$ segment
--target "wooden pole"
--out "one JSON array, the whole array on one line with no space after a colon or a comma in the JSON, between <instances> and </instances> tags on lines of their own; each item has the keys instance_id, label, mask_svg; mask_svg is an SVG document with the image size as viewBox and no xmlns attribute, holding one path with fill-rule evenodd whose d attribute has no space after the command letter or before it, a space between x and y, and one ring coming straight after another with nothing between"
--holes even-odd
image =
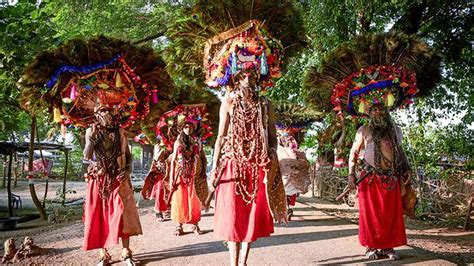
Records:
<instances>
[{"instance_id":1,"label":"wooden pole","mask_svg":"<svg viewBox=\"0 0 474 266\"><path fill-rule=\"evenodd\" d=\"M14 188L16 188L17 187L18 175L17 169L19 164L18 157L18 155L15 151L14 160L14 169L13 173L14 177Z\"/></svg>"},{"instance_id":2,"label":"wooden pole","mask_svg":"<svg viewBox=\"0 0 474 266\"><path fill-rule=\"evenodd\" d=\"M8 170L8 179L7 183L8 201L8 205L9 217L13 217L12 197L11 188L11 178L12 172L11 174L12 162L12 157L13 151L10 151L9 157Z\"/></svg>"},{"instance_id":3,"label":"wooden pole","mask_svg":"<svg viewBox=\"0 0 474 266\"><path fill-rule=\"evenodd\" d=\"M65 165L64 172L63 185L62 198L63 196L62 202L63 207L65 205L66 195L66 181L67 177L68 163L68 149L66 149L64 150L65 156Z\"/></svg>"},{"instance_id":4,"label":"wooden pole","mask_svg":"<svg viewBox=\"0 0 474 266\"><path fill-rule=\"evenodd\" d=\"M3 177L2 188L5 188L6 184L7 174L7 156L5 155L3 155L3 162L2 166L3 170Z\"/></svg>"}]
</instances>

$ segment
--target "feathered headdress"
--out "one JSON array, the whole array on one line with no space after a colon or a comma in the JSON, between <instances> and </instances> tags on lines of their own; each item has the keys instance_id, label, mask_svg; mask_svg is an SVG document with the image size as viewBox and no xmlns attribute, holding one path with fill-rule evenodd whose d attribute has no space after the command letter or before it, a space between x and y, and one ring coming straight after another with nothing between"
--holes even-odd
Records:
<instances>
[{"instance_id":1,"label":"feathered headdress","mask_svg":"<svg viewBox=\"0 0 474 266\"><path fill-rule=\"evenodd\" d=\"M21 103L27 109L31 111L38 109L48 109L53 112L55 121L60 122L64 125L86 126L91 123L95 104L98 98L100 103L116 109L121 115L121 125L137 132L144 121L155 125L157 121L150 121L148 114L151 108L154 113L160 113L159 105L164 101L170 101L170 95L173 90L172 82L165 70L165 65L155 53L150 48L135 46L126 41L100 36L88 40L78 39L71 40L53 49L39 53L25 71L20 84L22 91ZM160 104L157 103L160 98Z\"/></svg>"},{"instance_id":2,"label":"feathered headdress","mask_svg":"<svg viewBox=\"0 0 474 266\"><path fill-rule=\"evenodd\" d=\"M173 144L177 137L180 129L184 124L189 123L193 124L195 128L195 135L199 137L204 142L209 138L213 136L212 128L208 118L209 114L207 111L206 104L202 103L203 104L180 105L162 115L156 126L156 136L160 139L162 144L167 147L171 152Z\"/></svg>"},{"instance_id":3,"label":"feathered headdress","mask_svg":"<svg viewBox=\"0 0 474 266\"><path fill-rule=\"evenodd\" d=\"M332 109L340 113L344 111L354 116L365 116L373 104L382 104L390 110L399 107L403 107L412 103L415 96L426 96L440 79L439 59L426 44L417 38L400 33L387 33L375 35L360 36L349 42L345 43L326 56L323 60L319 69L314 67L309 70L305 79L304 88L305 100L310 103L318 110L327 112Z\"/></svg>"},{"instance_id":4,"label":"feathered headdress","mask_svg":"<svg viewBox=\"0 0 474 266\"><path fill-rule=\"evenodd\" d=\"M252 26L249 20L257 20L262 22L274 38L280 40L285 54L290 55L302 48L305 43L304 24L292 1L287 0L281 1L251 0L229 0L217 1L197 0L194 5L182 10L181 19L177 19L167 30L166 35L171 41L164 53L168 71L173 78L182 81L191 86L198 88L206 87L206 73L210 74L204 65L202 59L205 52L205 47L213 37L222 36L226 32L234 36L246 31L246 27L262 26L260 24ZM220 46L210 50L211 58L205 57L205 61L214 59L215 51L222 51ZM262 36L270 36L266 32ZM211 72L217 73L214 68ZM230 37L224 37L226 41ZM268 54L265 54L268 62ZM222 68L219 72L224 73ZM254 29L247 28L251 31Z\"/></svg>"},{"instance_id":5,"label":"feathered headdress","mask_svg":"<svg viewBox=\"0 0 474 266\"><path fill-rule=\"evenodd\" d=\"M245 69L254 69L260 81L263 82L262 87L272 87L272 80L281 76L281 62L280 62L282 47L278 41L270 36L266 30L262 27L262 23L256 20L251 20L241 25L222 33L207 40L204 52L204 66L207 70L206 79L206 84L211 87L220 87L228 85L232 76Z\"/></svg>"}]
</instances>

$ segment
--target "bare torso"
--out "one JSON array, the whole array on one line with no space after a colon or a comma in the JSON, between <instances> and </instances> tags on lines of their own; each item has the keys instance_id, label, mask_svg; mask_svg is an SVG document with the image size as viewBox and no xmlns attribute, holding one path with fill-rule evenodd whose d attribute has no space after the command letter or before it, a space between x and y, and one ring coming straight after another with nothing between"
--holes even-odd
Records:
<instances>
[{"instance_id":1,"label":"bare torso","mask_svg":"<svg viewBox=\"0 0 474 266\"><path fill-rule=\"evenodd\" d=\"M357 153L359 159L363 159L369 164L374 167L376 167L375 158L375 149L376 149L372 134L367 126L362 126L358 130L354 144L351 150L350 165L355 163L355 157ZM380 142L380 150L382 155L385 159L381 160L380 167L384 170L391 170L392 166L390 162L393 162L394 157L393 153L393 149L388 138L382 138ZM402 139L401 138L401 132L400 128L396 126L395 128L398 140Z\"/></svg>"}]
</instances>

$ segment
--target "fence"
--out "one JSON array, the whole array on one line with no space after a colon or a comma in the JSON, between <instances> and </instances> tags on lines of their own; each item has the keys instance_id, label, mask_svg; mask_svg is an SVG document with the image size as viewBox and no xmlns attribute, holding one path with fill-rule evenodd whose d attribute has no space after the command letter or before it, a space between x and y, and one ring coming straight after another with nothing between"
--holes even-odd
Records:
<instances>
[{"instance_id":1,"label":"fence","mask_svg":"<svg viewBox=\"0 0 474 266\"><path fill-rule=\"evenodd\" d=\"M467 217L470 204L474 195L474 180L471 179L471 173L466 171L458 171L458 172L443 179L429 178L422 175L413 176L412 185L417 193L416 218L428 219L438 221L442 221L455 220L464 221ZM332 165L323 165L316 169L316 165L312 164L310 170L310 176L312 181L313 197L318 197L330 201L334 201L337 196L342 193L347 184L347 176L343 176L333 169ZM355 193L351 193L344 201L347 204L352 206L355 202Z\"/></svg>"}]
</instances>

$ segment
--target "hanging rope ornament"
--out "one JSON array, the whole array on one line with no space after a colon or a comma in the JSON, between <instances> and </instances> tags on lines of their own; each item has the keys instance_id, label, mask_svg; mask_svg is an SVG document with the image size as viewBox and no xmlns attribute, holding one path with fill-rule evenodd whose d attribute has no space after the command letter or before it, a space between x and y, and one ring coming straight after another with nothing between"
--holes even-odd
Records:
<instances>
[{"instance_id":1,"label":"hanging rope ornament","mask_svg":"<svg viewBox=\"0 0 474 266\"><path fill-rule=\"evenodd\" d=\"M233 171L235 175L236 189L236 194L241 196L246 204L250 204L257 196L259 185L259 176L266 171L270 162L265 145L264 124L262 112L262 106L259 102L253 103L249 103L243 104L242 99L238 98L234 107L231 119L231 130L230 135L231 141L227 141L225 145L224 150L229 152L227 156L230 156L233 163Z\"/></svg>"}]
</instances>

